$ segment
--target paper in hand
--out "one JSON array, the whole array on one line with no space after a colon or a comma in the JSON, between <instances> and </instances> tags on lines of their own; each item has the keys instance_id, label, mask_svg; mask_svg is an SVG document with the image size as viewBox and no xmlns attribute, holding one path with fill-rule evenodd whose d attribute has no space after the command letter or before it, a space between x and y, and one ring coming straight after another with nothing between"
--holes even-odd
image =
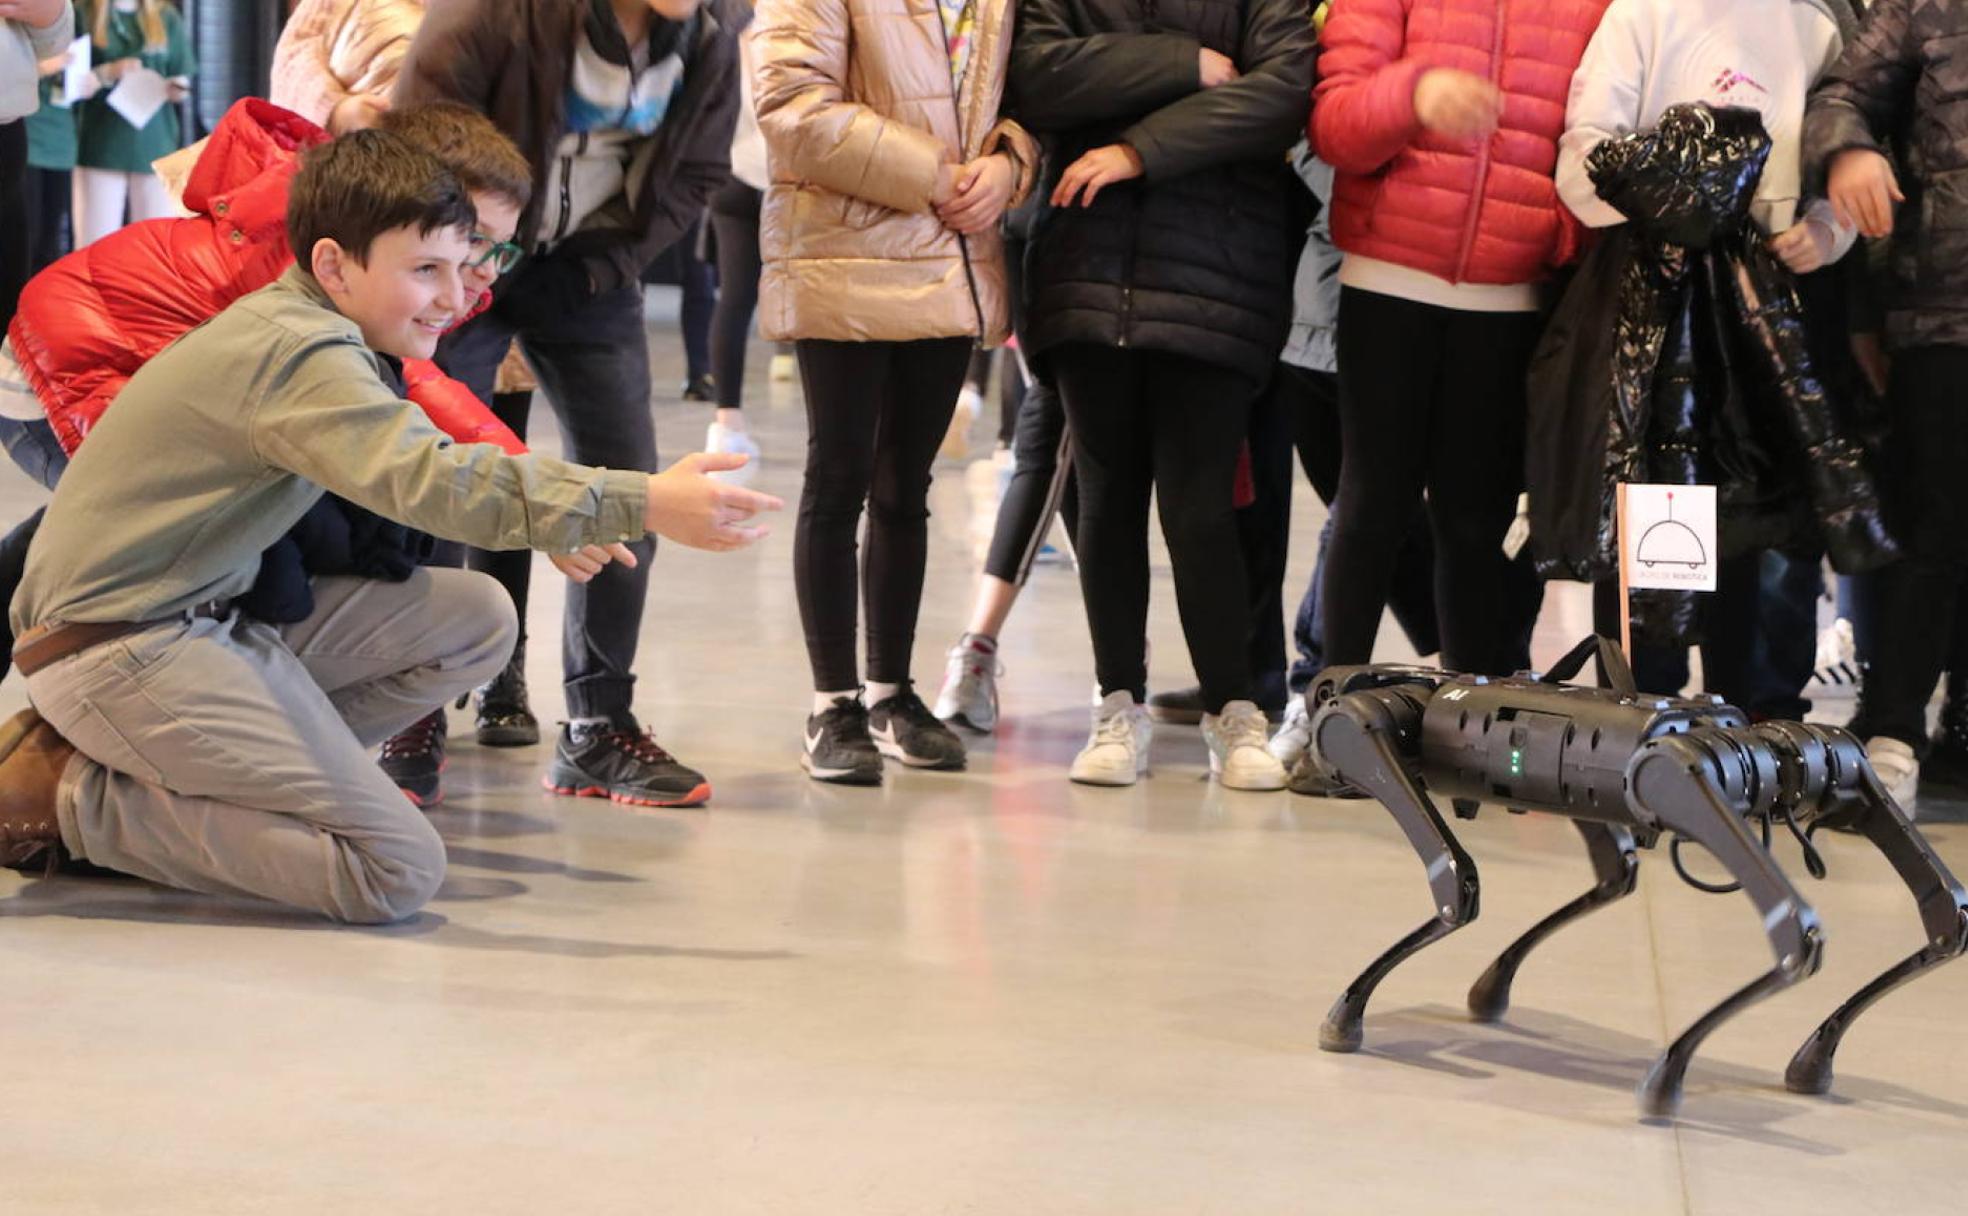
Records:
<instances>
[{"instance_id":1,"label":"paper in hand","mask_svg":"<svg viewBox=\"0 0 1968 1216\"><path fill-rule=\"evenodd\" d=\"M169 100L169 83L165 77L146 67L137 67L123 75L107 99L110 106L136 129L142 130Z\"/></svg>"},{"instance_id":2,"label":"paper in hand","mask_svg":"<svg viewBox=\"0 0 1968 1216\"><path fill-rule=\"evenodd\" d=\"M87 34L76 39L68 49L68 60L63 70L62 83L62 99L58 104L69 107L90 95L93 89L91 39Z\"/></svg>"}]
</instances>

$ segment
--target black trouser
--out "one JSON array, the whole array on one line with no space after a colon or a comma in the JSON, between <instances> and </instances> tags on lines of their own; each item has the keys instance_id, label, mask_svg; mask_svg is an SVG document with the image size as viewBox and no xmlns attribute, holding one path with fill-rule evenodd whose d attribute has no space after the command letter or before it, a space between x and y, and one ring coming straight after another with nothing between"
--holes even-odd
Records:
<instances>
[{"instance_id":1,"label":"black trouser","mask_svg":"<svg viewBox=\"0 0 1968 1216\"><path fill-rule=\"evenodd\" d=\"M1077 535L1078 497L1073 471L1071 438L1057 391L1041 376L1030 381L1018 412L1012 444L1013 470L1000 503L984 572L1008 583L1023 586L1050 529L1055 513L1064 519L1069 535Z\"/></svg>"},{"instance_id":2,"label":"black trouser","mask_svg":"<svg viewBox=\"0 0 1968 1216\"><path fill-rule=\"evenodd\" d=\"M794 540L795 586L816 692L842 691L860 685L855 661L857 580L866 604L867 674L870 681L899 684L908 681L927 553L927 499L933 459L948 427L974 343L970 337L905 342L800 340L796 343L808 416L808 452ZM859 581L856 577L856 535L864 508L869 522Z\"/></svg>"},{"instance_id":3,"label":"black trouser","mask_svg":"<svg viewBox=\"0 0 1968 1216\"><path fill-rule=\"evenodd\" d=\"M24 190L27 143L24 122L0 122L0 334L10 324L17 308L19 295L29 275L29 236L31 221Z\"/></svg>"},{"instance_id":4,"label":"black trouser","mask_svg":"<svg viewBox=\"0 0 1968 1216\"><path fill-rule=\"evenodd\" d=\"M1862 689L1861 710L1852 727L1858 733L1896 738L1924 753L1927 746L1926 707L1952 647L1962 603L1962 585L1968 567L1968 347L1928 346L1899 351L1892 364L1885 469L1880 485L1889 495L1894 530L1906 557L1875 575L1878 645Z\"/></svg>"},{"instance_id":5,"label":"black trouser","mask_svg":"<svg viewBox=\"0 0 1968 1216\"><path fill-rule=\"evenodd\" d=\"M65 170L52 170L29 167L25 176L25 207L30 220L28 267L30 277L63 256L70 249L70 213L72 193L72 174Z\"/></svg>"},{"instance_id":6,"label":"black trouser","mask_svg":"<svg viewBox=\"0 0 1968 1216\"><path fill-rule=\"evenodd\" d=\"M1522 484L1528 361L1542 324L1536 313L1485 313L1436 307L1347 287L1342 292L1337 336L1344 454L1334 531L1325 555L1325 660L1331 664L1368 663L1402 542L1425 490L1436 552L1436 600L1446 666L1457 671L1502 675L1514 668L1515 632L1506 560L1500 551Z\"/></svg>"},{"instance_id":7,"label":"black trouser","mask_svg":"<svg viewBox=\"0 0 1968 1216\"><path fill-rule=\"evenodd\" d=\"M1759 719L1801 720L1812 706L1802 695L1815 667L1815 606L1823 584L1818 560L1793 558L1775 550L1761 550L1723 558L1717 567L1717 591L1704 597L1701 615L1704 689ZM1652 644L1636 639L1629 660L1640 691L1673 696L1683 691L1691 678L1686 648ZM1621 631L1617 579L1608 579L1594 586L1594 629L1603 636L1618 638Z\"/></svg>"},{"instance_id":8,"label":"black trouser","mask_svg":"<svg viewBox=\"0 0 1968 1216\"><path fill-rule=\"evenodd\" d=\"M718 294L711 325L710 358L718 407L741 408L746 354L757 304L762 267L759 231L763 193L734 178L711 198L710 213L717 254Z\"/></svg>"},{"instance_id":9,"label":"black trouser","mask_svg":"<svg viewBox=\"0 0 1968 1216\"><path fill-rule=\"evenodd\" d=\"M527 612L530 596L530 577L534 555L532 550L491 551L471 549L466 557L469 568L490 575L506 589L516 608L518 619L516 647L523 648L526 642ZM505 393L495 393L491 405L492 411L523 443L526 439L533 396L531 389Z\"/></svg>"},{"instance_id":10,"label":"black trouser","mask_svg":"<svg viewBox=\"0 0 1968 1216\"><path fill-rule=\"evenodd\" d=\"M1340 481L1341 446L1336 375L1279 363L1269 389L1254 402L1249 430L1254 501L1237 513L1250 587L1251 628L1250 661L1258 703L1269 711L1282 706L1288 694L1302 693L1323 667L1319 591L1326 541L1333 528L1330 515L1320 537L1320 556L1298 607L1292 634L1298 654L1287 675L1281 623L1283 586L1289 552L1294 451L1319 500L1331 507ZM1428 655L1439 649L1434 600L1433 543L1424 509L1417 503L1399 551L1389 593L1389 606L1418 655Z\"/></svg>"},{"instance_id":11,"label":"black trouser","mask_svg":"<svg viewBox=\"0 0 1968 1216\"><path fill-rule=\"evenodd\" d=\"M681 293L679 321L686 358L687 380L694 381L712 373L710 349L713 319L717 301L718 287L715 264L702 255L704 216L700 217L677 245Z\"/></svg>"},{"instance_id":12,"label":"black trouser","mask_svg":"<svg viewBox=\"0 0 1968 1216\"><path fill-rule=\"evenodd\" d=\"M650 373L640 285L631 285L593 298L571 313L516 333L523 350L556 413L567 458L578 463L647 472L657 471L658 459L650 394ZM611 716L630 712L634 683L633 669L655 544L653 536L630 544L639 561L634 568L612 562L587 583L568 586L563 639L564 686L569 716L579 718ZM439 363L484 401L491 403L496 372L516 332L495 309L449 334L439 348Z\"/></svg>"},{"instance_id":13,"label":"black trouser","mask_svg":"<svg viewBox=\"0 0 1968 1216\"><path fill-rule=\"evenodd\" d=\"M1145 644L1149 591L1148 512L1153 492L1172 561L1179 613L1208 712L1251 696L1245 574L1233 504L1235 473L1256 386L1233 371L1172 353L1075 344L1048 352L1072 434L1081 502L1076 543L1101 695L1124 690L1145 699Z\"/></svg>"}]
</instances>

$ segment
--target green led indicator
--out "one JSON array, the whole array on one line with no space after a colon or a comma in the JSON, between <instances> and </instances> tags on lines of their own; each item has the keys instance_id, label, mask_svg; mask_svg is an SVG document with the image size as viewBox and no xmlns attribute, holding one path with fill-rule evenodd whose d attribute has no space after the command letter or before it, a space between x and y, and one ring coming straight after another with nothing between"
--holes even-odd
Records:
<instances>
[{"instance_id":1,"label":"green led indicator","mask_svg":"<svg viewBox=\"0 0 1968 1216\"><path fill-rule=\"evenodd\" d=\"M1510 756L1510 767L1513 775L1522 775L1522 762L1523 754L1521 750L1513 749Z\"/></svg>"}]
</instances>

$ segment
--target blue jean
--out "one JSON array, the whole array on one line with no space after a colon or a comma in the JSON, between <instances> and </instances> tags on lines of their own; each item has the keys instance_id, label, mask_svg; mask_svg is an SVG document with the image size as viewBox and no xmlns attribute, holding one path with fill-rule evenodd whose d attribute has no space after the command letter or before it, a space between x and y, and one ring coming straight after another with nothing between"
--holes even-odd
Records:
<instances>
[{"instance_id":1,"label":"blue jean","mask_svg":"<svg viewBox=\"0 0 1968 1216\"><path fill-rule=\"evenodd\" d=\"M67 466L69 458L55 437L52 425L44 419L26 420L0 418L0 443L21 470L46 488L52 490Z\"/></svg>"}]
</instances>

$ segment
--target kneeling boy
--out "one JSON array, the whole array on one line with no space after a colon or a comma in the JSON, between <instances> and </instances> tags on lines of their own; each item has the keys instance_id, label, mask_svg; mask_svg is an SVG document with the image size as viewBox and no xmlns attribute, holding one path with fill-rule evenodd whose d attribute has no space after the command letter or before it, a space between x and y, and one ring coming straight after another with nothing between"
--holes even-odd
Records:
<instances>
[{"instance_id":1,"label":"kneeling boy","mask_svg":"<svg viewBox=\"0 0 1968 1216\"><path fill-rule=\"evenodd\" d=\"M52 502L13 606L15 657L35 706L0 730L0 865L51 864L66 856L186 889L263 897L354 922L385 922L415 913L442 881L445 851L433 828L369 760L365 750L498 671L510 652L516 623L509 598L488 577L460 570L422 570L402 584L343 577L317 579L313 615L280 628L234 614L229 602L252 585L259 557L326 490L423 531L487 548L527 547L619 561L650 530L696 548L737 549L764 532L747 521L780 503L703 477L736 461L696 455L657 475L590 468L479 444L453 444L387 386L385 359L426 358L467 304L460 276L477 218L467 195L441 163L392 134L360 131L311 152L292 188L287 221L298 264L150 361L77 453Z\"/></svg>"}]
</instances>

